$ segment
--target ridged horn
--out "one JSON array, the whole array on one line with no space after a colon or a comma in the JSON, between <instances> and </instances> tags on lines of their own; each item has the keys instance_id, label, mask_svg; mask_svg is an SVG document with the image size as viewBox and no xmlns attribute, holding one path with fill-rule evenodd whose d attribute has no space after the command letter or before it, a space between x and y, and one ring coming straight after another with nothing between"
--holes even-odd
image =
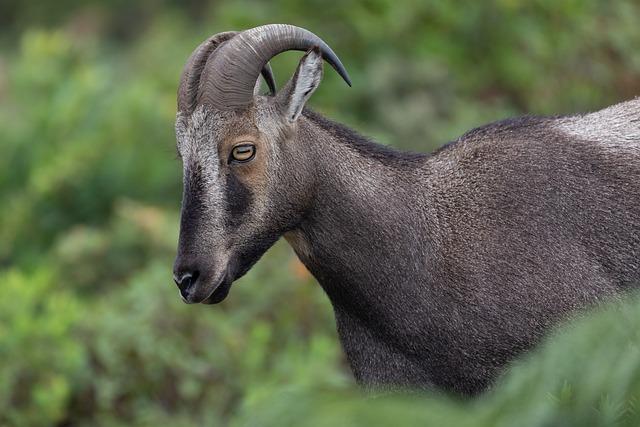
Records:
<instances>
[{"instance_id":1,"label":"ridged horn","mask_svg":"<svg viewBox=\"0 0 640 427\"><path fill-rule=\"evenodd\" d=\"M199 45L192 53L183 69L180 79L177 97L178 111L189 114L194 110L197 104L198 90L202 73L209 58L212 53L223 44L238 34L237 30L215 34ZM265 80L269 88L271 94L275 94L276 89L274 76L270 66L267 62L261 69L261 73Z\"/></svg>"},{"instance_id":2,"label":"ridged horn","mask_svg":"<svg viewBox=\"0 0 640 427\"><path fill-rule=\"evenodd\" d=\"M330 47L320 38L306 29L286 24L270 24L249 29L240 33L224 44L209 58L202 73L198 95L197 103L202 104L206 103L218 109L233 109L245 107L251 103L253 98L253 89L260 70L276 55L285 51L294 50L306 51L315 46L319 48L324 59L333 67L350 87L351 82L347 72L340 60Z\"/></svg>"}]
</instances>

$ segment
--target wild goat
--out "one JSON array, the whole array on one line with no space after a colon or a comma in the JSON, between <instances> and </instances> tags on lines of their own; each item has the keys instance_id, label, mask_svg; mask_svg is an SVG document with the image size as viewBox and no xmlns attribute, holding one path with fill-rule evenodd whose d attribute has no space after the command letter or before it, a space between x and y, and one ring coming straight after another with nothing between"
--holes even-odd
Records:
<instances>
[{"instance_id":1,"label":"wild goat","mask_svg":"<svg viewBox=\"0 0 640 427\"><path fill-rule=\"evenodd\" d=\"M179 87L176 131L179 154L183 162L184 190L178 252L173 275L185 303L218 303L227 296L232 282L242 276L276 240L283 235L326 292L334 308L340 340L357 380L364 385L432 388L469 396L487 388L509 360L533 346L549 327L572 312L636 286L640 273L640 98L592 114L547 118L527 117L493 123L471 131L430 155L400 152L371 142L353 131L303 107L321 81L323 58L350 84L346 70L329 46L309 31L289 25L267 25L240 32L218 33L194 50L183 71ZM306 50L291 80L277 94L268 60L286 50ZM257 91L261 72L272 93L261 97Z\"/></svg>"}]
</instances>

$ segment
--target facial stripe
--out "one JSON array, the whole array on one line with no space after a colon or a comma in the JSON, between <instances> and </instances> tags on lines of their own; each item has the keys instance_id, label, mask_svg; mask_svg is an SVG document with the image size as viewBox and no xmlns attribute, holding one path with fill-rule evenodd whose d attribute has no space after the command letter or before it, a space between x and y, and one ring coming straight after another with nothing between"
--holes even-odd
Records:
<instances>
[{"instance_id":1,"label":"facial stripe","mask_svg":"<svg viewBox=\"0 0 640 427\"><path fill-rule=\"evenodd\" d=\"M232 172L227 177L226 189L225 193L227 210L227 216L226 221L228 226L235 228L242 223L243 219L247 213L252 200L252 194L245 184L240 181Z\"/></svg>"}]
</instances>

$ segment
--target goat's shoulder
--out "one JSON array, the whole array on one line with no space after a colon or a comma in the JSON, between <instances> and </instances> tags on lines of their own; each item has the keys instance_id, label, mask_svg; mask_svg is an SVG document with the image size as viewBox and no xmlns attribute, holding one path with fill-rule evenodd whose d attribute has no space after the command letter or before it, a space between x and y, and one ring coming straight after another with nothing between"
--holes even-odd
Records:
<instances>
[{"instance_id":1,"label":"goat's shoulder","mask_svg":"<svg viewBox=\"0 0 640 427\"><path fill-rule=\"evenodd\" d=\"M546 132L549 124L555 119L550 117L522 116L521 117L509 118L490 123L473 129L467 132L449 145L453 146L467 144L475 144L492 143L514 139L518 139L528 138L542 134Z\"/></svg>"},{"instance_id":2,"label":"goat's shoulder","mask_svg":"<svg viewBox=\"0 0 640 427\"><path fill-rule=\"evenodd\" d=\"M433 153L431 161L437 162L442 161L460 161L471 160L475 163L480 160L487 160L496 156L500 157L504 154L515 151L526 151L534 148L535 142L548 140L552 132L552 125L556 118L550 117L522 116L523 117L510 118L494 122L472 129L456 139L442 146Z\"/></svg>"}]
</instances>

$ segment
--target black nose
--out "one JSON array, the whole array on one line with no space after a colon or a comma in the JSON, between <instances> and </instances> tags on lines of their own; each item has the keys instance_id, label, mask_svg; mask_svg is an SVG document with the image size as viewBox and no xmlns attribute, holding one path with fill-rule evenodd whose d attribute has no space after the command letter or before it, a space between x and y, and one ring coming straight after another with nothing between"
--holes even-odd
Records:
<instances>
[{"instance_id":1,"label":"black nose","mask_svg":"<svg viewBox=\"0 0 640 427\"><path fill-rule=\"evenodd\" d=\"M193 271L181 272L174 272L174 280L179 289L181 294L183 298L187 299L194 288L200 273L196 270Z\"/></svg>"}]
</instances>

